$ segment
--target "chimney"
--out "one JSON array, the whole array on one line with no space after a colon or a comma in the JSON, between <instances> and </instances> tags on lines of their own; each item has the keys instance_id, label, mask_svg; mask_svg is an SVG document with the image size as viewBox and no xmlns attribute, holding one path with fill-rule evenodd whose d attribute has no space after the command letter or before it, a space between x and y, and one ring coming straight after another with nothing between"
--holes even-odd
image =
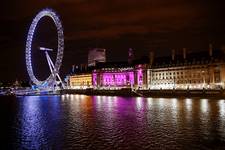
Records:
<instances>
[{"instance_id":1,"label":"chimney","mask_svg":"<svg viewBox=\"0 0 225 150\"><path fill-rule=\"evenodd\" d=\"M186 52L187 54L186 48L183 48L183 59L186 59L186 54L187 56Z\"/></svg>"},{"instance_id":2,"label":"chimney","mask_svg":"<svg viewBox=\"0 0 225 150\"><path fill-rule=\"evenodd\" d=\"M131 48L129 48L128 53L128 62L129 64L132 63L134 55L133 54L133 49Z\"/></svg>"},{"instance_id":3,"label":"chimney","mask_svg":"<svg viewBox=\"0 0 225 150\"><path fill-rule=\"evenodd\" d=\"M211 44L209 44L209 56L212 57L213 49L213 45Z\"/></svg>"},{"instance_id":4,"label":"chimney","mask_svg":"<svg viewBox=\"0 0 225 150\"><path fill-rule=\"evenodd\" d=\"M175 49L172 49L172 59L174 62L175 58Z\"/></svg>"},{"instance_id":5,"label":"chimney","mask_svg":"<svg viewBox=\"0 0 225 150\"><path fill-rule=\"evenodd\" d=\"M87 71L87 64L85 64L85 71Z\"/></svg>"},{"instance_id":6,"label":"chimney","mask_svg":"<svg viewBox=\"0 0 225 150\"><path fill-rule=\"evenodd\" d=\"M75 71L75 65L72 65L72 73L76 72Z\"/></svg>"},{"instance_id":7,"label":"chimney","mask_svg":"<svg viewBox=\"0 0 225 150\"><path fill-rule=\"evenodd\" d=\"M149 61L150 65L152 65L154 60L154 52L152 51L150 51L149 56Z\"/></svg>"},{"instance_id":8,"label":"chimney","mask_svg":"<svg viewBox=\"0 0 225 150\"><path fill-rule=\"evenodd\" d=\"M79 71L82 72L82 64L80 64L80 68Z\"/></svg>"}]
</instances>

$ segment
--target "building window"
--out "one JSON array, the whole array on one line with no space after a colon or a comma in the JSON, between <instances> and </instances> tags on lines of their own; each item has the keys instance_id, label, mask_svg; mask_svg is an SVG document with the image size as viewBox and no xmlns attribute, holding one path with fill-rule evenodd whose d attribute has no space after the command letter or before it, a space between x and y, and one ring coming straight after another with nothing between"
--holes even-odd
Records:
<instances>
[{"instance_id":1,"label":"building window","mask_svg":"<svg viewBox=\"0 0 225 150\"><path fill-rule=\"evenodd\" d=\"M220 71L218 70L214 72L214 77L215 83L217 83L221 82L220 75Z\"/></svg>"}]
</instances>

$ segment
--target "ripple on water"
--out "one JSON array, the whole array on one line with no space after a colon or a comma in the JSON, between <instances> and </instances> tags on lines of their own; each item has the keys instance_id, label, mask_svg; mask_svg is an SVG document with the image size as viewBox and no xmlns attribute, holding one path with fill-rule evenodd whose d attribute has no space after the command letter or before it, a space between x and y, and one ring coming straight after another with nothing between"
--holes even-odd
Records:
<instances>
[{"instance_id":1,"label":"ripple on water","mask_svg":"<svg viewBox=\"0 0 225 150\"><path fill-rule=\"evenodd\" d=\"M37 96L23 97L13 100L5 105L6 113L12 114L13 121L10 125L10 141L15 149L102 149L106 150L119 149L123 150L130 149L224 149L225 145L225 100L200 99L188 99L144 98L133 98L117 97L97 96L89 97L91 96L68 95L66 96L55 96L39 97ZM12 107L16 109L6 109ZM4 103L4 99L0 102ZM13 113L9 112L13 110Z\"/></svg>"}]
</instances>

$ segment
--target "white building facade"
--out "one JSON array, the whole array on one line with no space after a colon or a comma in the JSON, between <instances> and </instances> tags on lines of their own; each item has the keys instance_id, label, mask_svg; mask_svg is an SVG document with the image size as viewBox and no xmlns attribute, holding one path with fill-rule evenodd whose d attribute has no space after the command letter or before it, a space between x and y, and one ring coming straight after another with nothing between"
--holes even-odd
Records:
<instances>
[{"instance_id":1,"label":"white building facade","mask_svg":"<svg viewBox=\"0 0 225 150\"><path fill-rule=\"evenodd\" d=\"M193 56L191 59L187 60L186 57L186 53L185 55L185 59L181 60L182 59L168 61L168 59L164 62L162 61L161 60L159 64L151 64L147 72L147 88L150 89L224 89L225 81L225 62L223 58L222 59L223 54L222 54L218 57L211 57L213 56L201 58L201 56L197 57L196 60ZM173 55L171 59L175 59Z\"/></svg>"}]
</instances>

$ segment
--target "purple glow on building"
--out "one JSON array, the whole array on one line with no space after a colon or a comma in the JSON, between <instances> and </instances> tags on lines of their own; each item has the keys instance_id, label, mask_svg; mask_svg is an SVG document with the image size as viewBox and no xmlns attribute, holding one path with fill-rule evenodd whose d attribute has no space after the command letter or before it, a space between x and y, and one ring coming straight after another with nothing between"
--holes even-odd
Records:
<instances>
[{"instance_id":1,"label":"purple glow on building","mask_svg":"<svg viewBox=\"0 0 225 150\"><path fill-rule=\"evenodd\" d=\"M130 85L134 85L134 72L128 72L129 76L129 79Z\"/></svg>"},{"instance_id":2,"label":"purple glow on building","mask_svg":"<svg viewBox=\"0 0 225 150\"><path fill-rule=\"evenodd\" d=\"M142 69L138 69L137 77L138 85L142 85L143 83L143 76Z\"/></svg>"},{"instance_id":3,"label":"purple glow on building","mask_svg":"<svg viewBox=\"0 0 225 150\"><path fill-rule=\"evenodd\" d=\"M102 73L101 84L101 85L106 86L126 86L133 85L134 83L134 72L130 71L125 71L127 72L123 71L125 72L108 72ZM97 81L97 77L95 73L93 73L93 85L96 86L97 84L96 79Z\"/></svg>"},{"instance_id":4,"label":"purple glow on building","mask_svg":"<svg viewBox=\"0 0 225 150\"><path fill-rule=\"evenodd\" d=\"M94 73L92 75L92 80L93 84L92 82L93 86L97 86L97 75L98 74Z\"/></svg>"}]
</instances>

